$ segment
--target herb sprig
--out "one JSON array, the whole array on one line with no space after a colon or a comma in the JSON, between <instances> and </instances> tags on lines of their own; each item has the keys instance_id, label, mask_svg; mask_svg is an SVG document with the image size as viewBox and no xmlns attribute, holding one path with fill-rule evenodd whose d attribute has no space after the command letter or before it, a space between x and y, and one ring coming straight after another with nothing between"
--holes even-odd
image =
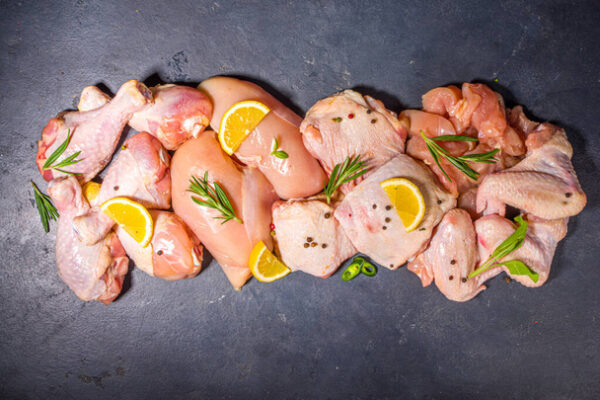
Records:
<instances>
[{"instance_id":1,"label":"herb sprig","mask_svg":"<svg viewBox=\"0 0 600 400\"><path fill-rule=\"evenodd\" d=\"M232 220L242 223L244 222L238 217L237 217L229 200L225 192L217 182L213 182L212 187L208 182L208 172L205 171L204 178L191 177L190 182L190 186L188 191L202 197L200 198L192 195L192 200L199 205L209 208L215 209L221 213L221 216L213 217L216 219L223 219L222 224Z\"/></svg>"},{"instance_id":2,"label":"herb sprig","mask_svg":"<svg viewBox=\"0 0 600 400\"><path fill-rule=\"evenodd\" d=\"M499 260L520 248L523 244L526 236L528 224L520 215L514 218L518 225L517 229L494 250L490 256L481 266L471 273L468 277L472 278L497 266L506 266L511 275L527 275L535 284L539 279L539 274L533 271L525 264L521 261L515 260L499 262Z\"/></svg>"},{"instance_id":3,"label":"herb sprig","mask_svg":"<svg viewBox=\"0 0 600 400\"><path fill-rule=\"evenodd\" d=\"M277 138L274 138L273 144L272 146L272 150L270 154L278 158L283 159L287 159L289 156L286 152L282 150L278 150L279 148L279 143Z\"/></svg>"},{"instance_id":4,"label":"herb sprig","mask_svg":"<svg viewBox=\"0 0 600 400\"><path fill-rule=\"evenodd\" d=\"M33 186L36 205L37 209L39 213L42 224L46 233L49 232L49 220L57 221L59 214L57 210L53 204L51 198L47 195L41 192L33 181L30 180L31 185Z\"/></svg>"},{"instance_id":5,"label":"herb sprig","mask_svg":"<svg viewBox=\"0 0 600 400\"><path fill-rule=\"evenodd\" d=\"M440 160L443 156L451 164L470 178L474 180L478 179L479 173L470 167L470 163L474 162L485 163L495 163L499 160L493 157L499 152L499 149L495 149L489 152L484 153L464 155L457 157L453 156L445 149L435 142L438 141L477 141L477 139L471 137L459 135L447 135L428 138L421 129L420 134L425 142L428 149L436 163L449 181L453 181L441 166Z\"/></svg>"},{"instance_id":6,"label":"herb sprig","mask_svg":"<svg viewBox=\"0 0 600 400\"><path fill-rule=\"evenodd\" d=\"M365 161L360 160L360 154L353 158L347 157L343 163L336 164L332 171L329 179L324 188L324 193L327 198L327 203L330 203L331 198L335 192L340 186L357 178L367 172L368 168Z\"/></svg>"},{"instance_id":7,"label":"herb sprig","mask_svg":"<svg viewBox=\"0 0 600 400\"><path fill-rule=\"evenodd\" d=\"M43 166L43 170L53 169L60 172L70 175L81 175L80 173L65 171L63 168L73 165L83 160L84 159L76 159L81 153L81 151L76 152L63 160L55 164L58 159L64 152L67 148L70 142L72 136L70 128L69 129L65 140L47 159Z\"/></svg>"}]
</instances>

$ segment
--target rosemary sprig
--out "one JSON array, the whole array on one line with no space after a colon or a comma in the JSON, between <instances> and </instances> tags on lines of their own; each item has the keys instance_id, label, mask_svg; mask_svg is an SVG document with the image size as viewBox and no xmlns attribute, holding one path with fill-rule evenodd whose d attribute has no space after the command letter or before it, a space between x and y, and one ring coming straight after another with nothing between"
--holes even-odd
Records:
<instances>
[{"instance_id":1,"label":"rosemary sprig","mask_svg":"<svg viewBox=\"0 0 600 400\"><path fill-rule=\"evenodd\" d=\"M244 222L236 216L232 206L226 194L217 182L213 182L212 187L208 182L208 172L205 172L204 178L191 177L190 182L190 186L188 191L202 197L200 198L193 196L191 197L194 202L202 206L218 210L222 215L214 218L223 220L222 224L230 220L234 220L240 223Z\"/></svg>"},{"instance_id":2,"label":"rosemary sprig","mask_svg":"<svg viewBox=\"0 0 600 400\"><path fill-rule=\"evenodd\" d=\"M41 219L42 224L46 233L49 232L49 220L57 220L59 214L57 210L53 204L50 197L40 191L34 182L30 180L31 185L33 186L36 205Z\"/></svg>"},{"instance_id":3,"label":"rosemary sprig","mask_svg":"<svg viewBox=\"0 0 600 400\"><path fill-rule=\"evenodd\" d=\"M276 157L281 159L285 159L289 157L289 156L286 152L282 150L278 150L279 148L279 143L277 138L274 138L273 144L272 147L272 151L270 154Z\"/></svg>"},{"instance_id":4,"label":"rosemary sprig","mask_svg":"<svg viewBox=\"0 0 600 400\"><path fill-rule=\"evenodd\" d=\"M510 273L514 275L527 275L536 284L540 275L533 271L525 264L518 260L499 262L499 260L520 248L523 244L526 236L528 224L521 216L516 216L515 221L518 225L517 229L495 249L485 262L467 277L472 278L497 266L503 265L507 267Z\"/></svg>"},{"instance_id":5,"label":"rosemary sprig","mask_svg":"<svg viewBox=\"0 0 600 400\"><path fill-rule=\"evenodd\" d=\"M50 155L44 164L43 167L44 170L53 169L66 174L71 175L81 175L80 173L65 171L63 168L70 166L82 161L82 159L76 159L76 157L80 155L81 151L76 152L63 160L55 164L58 159L64 152L67 148L70 142L72 135L69 128L66 140Z\"/></svg>"},{"instance_id":6,"label":"rosemary sprig","mask_svg":"<svg viewBox=\"0 0 600 400\"><path fill-rule=\"evenodd\" d=\"M353 158L347 157L344 163L336 164L332 171L329 179L324 188L324 193L327 198L327 203L330 203L331 198L335 192L340 186L357 178L364 174L368 169L366 162L360 160L360 154Z\"/></svg>"},{"instance_id":7,"label":"rosemary sprig","mask_svg":"<svg viewBox=\"0 0 600 400\"><path fill-rule=\"evenodd\" d=\"M438 141L477 141L477 139L466 136L458 135L447 135L429 138L421 129L420 134L425 142L428 149L437 165L449 181L453 181L452 180L441 166L440 161L442 157L446 159L451 164L470 178L474 180L478 179L479 173L471 168L470 163L474 162L485 163L496 163L498 160L493 156L499 152L499 149L495 149L489 152L476 154L465 155L457 157L453 156L445 149L435 142Z\"/></svg>"}]
</instances>

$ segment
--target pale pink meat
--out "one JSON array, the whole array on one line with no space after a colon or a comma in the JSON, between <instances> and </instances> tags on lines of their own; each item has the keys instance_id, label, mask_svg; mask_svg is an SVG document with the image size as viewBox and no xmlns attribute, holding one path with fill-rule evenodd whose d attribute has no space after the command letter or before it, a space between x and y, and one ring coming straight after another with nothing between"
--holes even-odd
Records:
<instances>
[{"instance_id":1,"label":"pale pink meat","mask_svg":"<svg viewBox=\"0 0 600 400\"><path fill-rule=\"evenodd\" d=\"M82 174L77 178L83 183L90 180L100 172L109 162L120 138L123 129L133 114L152 101L152 95L146 86L135 80L130 80L121 86L113 100L97 108L87 111L74 111L60 113L56 118L52 118L42 131L42 137L38 144L36 162L43 177L49 181L54 178L67 175L53 169L42 169L46 159L66 140L69 130L72 135L69 145L56 162L58 162L81 150L81 154L77 158L83 160L78 163L64 168L65 171Z\"/></svg>"},{"instance_id":2,"label":"pale pink meat","mask_svg":"<svg viewBox=\"0 0 600 400\"><path fill-rule=\"evenodd\" d=\"M478 260L478 253L475 229L470 216L466 211L456 208L447 212L436 229L427 249L407 265L409 269L421 278L423 286L428 286L433 280L441 293L451 300L461 302L470 300L486 288L475 279L468 279L468 275L475 270Z\"/></svg>"},{"instance_id":3,"label":"pale pink meat","mask_svg":"<svg viewBox=\"0 0 600 400\"><path fill-rule=\"evenodd\" d=\"M277 244L283 261L292 271L302 271L317 277L326 278L333 274L345 260L355 254L356 250L337 221L333 216L334 210L334 205L329 205L321 196L304 200L297 200L279 201L273 204L273 223L275 227Z\"/></svg>"},{"instance_id":4,"label":"pale pink meat","mask_svg":"<svg viewBox=\"0 0 600 400\"><path fill-rule=\"evenodd\" d=\"M536 284L527 275L512 275L505 266L498 266L476 277L477 282L482 283L504 271L513 279L528 287L539 287L547 281L556 247L559 241L566 237L568 218L564 218L552 220L543 220L530 216L526 216L529 223L526 237L522 246L498 261L518 260L524 263L535 272L539 274L539 279ZM507 238L514 232L515 226L511 221L495 214L482 217L475 221L475 227L477 234L479 258L480 264L486 261L492 252Z\"/></svg>"},{"instance_id":5,"label":"pale pink meat","mask_svg":"<svg viewBox=\"0 0 600 400\"><path fill-rule=\"evenodd\" d=\"M404 152L404 142L406 138L406 130L397 118L396 114L386 109L382 102L368 96L364 96L354 90L347 90L320 100L309 109L300 127L304 144L308 150L321 164L329 176L336 164L343 163L347 157L354 157L361 154L361 159L366 161L369 168L369 172L356 180L348 183L341 187L342 192L347 193L371 172L396 155Z\"/></svg>"},{"instance_id":6,"label":"pale pink meat","mask_svg":"<svg viewBox=\"0 0 600 400\"><path fill-rule=\"evenodd\" d=\"M117 234L128 256L134 261L136 266L150 275L167 280L177 280L195 277L200 271L202 266L203 248L196 236L175 213L167 211L153 210L150 211L154 224L154 233L149 246L143 247L119 226L117 230Z\"/></svg>"},{"instance_id":7,"label":"pale pink meat","mask_svg":"<svg viewBox=\"0 0 600 400\"><path fill-rule=\"evenodd\" d=\"M544 122L528 135L527 140L528 152L526 158L511 168L488 175L484 178L478 189L477 198L477 211L481 213L504 215L506 204L517 208L541 218L550 219L558 219L576 215L586 206L586 196L579 183L571 162L572 148L563 129Z\"/></svg>"},{"instance_id":8,"label":"pale pink meat","mask_svg":"<svg viewBox=\"0 0 600 400\"><path fill-rule=\"evenodd\" d=\"M179 85L167 84L155 86L150 89L154 98L154 103L148 105L133 115L129 122L130 127L138 131L146 131L158 138L164 147L169 150L177 149L182 143L189 139L198 137L209 124L212 113L212 103L205 93L195 88Z\"/></svg>"},{"instance_id":9,"label":"pale pink meat","mask_svg":"<svg viewBox=\"0 0 600 400\"><path fill-rule=\"evenodd\" d=\"M98 195L94 202L94 206L89 212L74 219L74 225L80 239L86 244L94 244L107 235L114 225L113 221L97 208L104 202L115 197L126 197L138 202L148 208L169 209L171 204L171 178L169 168L170 156L157 139L145 132L141 132L128 139L119 153L116 159L109 167Z\"/></svg>"},{"instance_id":10,"label":"pale pink meat","mask_svg":"<svg viewBox=\"0 0 600 400\"><path fill-rule=\"evenodd\" d=\"M92 246L88 246L80 242L76 237L72 222L73 218L89 211L90 207L83 195L79 183L75 177L71 176L66 178L58 178L51 181L48 187L48 192L60 214L57 228L55 252L59 275L62 279L77 296L84 301L97 300L107 304L111 302L120 294L124 277L127 273L129 260L126 255L117 236L111 233L100 242Z\"/></svg>"},{"instance_id":11,"label":"pale pink meat","mask_svg":"<svg viewBox=\"0 0 600 400\"><path fill-rule=\"evenodd\" d=\"M248 184L244 183L245 178L241 168L222 151L214 132L208 131L196 138L188 140L174 154L171 166L172 186L172 201L174 210L192 230L220 265L234 288L239 290L252 275L248 267L248 258L257 238L267 238L271 221L270 210L271 204L259 197L273 198L269 188L264 186L266 181ZM204 173L208 171L208 179L211 184L217 182L226 193L237 216L243 220L242 224L234 220L223 223L217 218L221 215L218 211L196 204L192 199L193 194L188 191L191 177L204 178ZM253 204L262 205L267 211L243 206L249 195L244 193L245 188L255 188L262 187L259 192L251 194L257 198L252 199ZM248 179L253 179L251 174Z\"/></svg>"},{"instance_id":12,"label":"pale pink meat","mask_svg":"<svg viewBox=\"0 0 600 400\"><path fill-rule=\"evenodd\" d=\"M205 91L213 101L214 109L210 127L218 131L223 114L235 103L246 100L257 100L268 106L271 110L240 146L234 154L242 162L249 166L256 167L263 173L273 186L279 196L286 199L310 196L321 191L324 186L326 176L318 162L305 148L298 128L302 119L256 84L249 82L227 77L212 77L200 83L199 89ZM282 159L271 155L274 138L278 140L280 149L288 154L288 158Z\"/></svg>"},{"instance_id":13,"label":"pale pink meat","mask_svg":"<svg viewBox=\"0 0 600 400\"><path fill-rule=\"evenodd\" d=\"M432 235L432 231L442 218L445 212L455 207L457 198L441 188L432 172L422 163L407 155L401 154L393 158L374 172L351 191L337 207L334 214L342 226L346 234L358 251L367 255L376 262L390 269L396 269L424 248ZM414 230L407 233L399 217L386 194L380 186L381 181L396 177L407 178L419 188L424 198L426 210L420 225Z\"/></svg>"}]
</instances>

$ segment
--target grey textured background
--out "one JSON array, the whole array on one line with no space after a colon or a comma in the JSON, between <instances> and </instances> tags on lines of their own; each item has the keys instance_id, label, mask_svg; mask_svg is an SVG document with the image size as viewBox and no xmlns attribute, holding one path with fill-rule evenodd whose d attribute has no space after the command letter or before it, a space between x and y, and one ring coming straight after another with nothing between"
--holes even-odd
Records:
<instances>
[{"instance_id":1,"label":"grey textured background","mask_svg":"<svg viewBox=\"0 0 600 400\"><path fill-rule=\"evenodd\" d=\"M150 1L116 2L85 1L0 1L0 397L20 399L89 399L112 398L143 399L392 399L600 399L599 183L600 13L597 1L461 1L385 2ZM375 278L342 283L338 274L324 281L299 272L268 286L253 280L239 293L234 292L214 261L196 279L166 283L134 269L123 295L111 305L80 302L58 278L53 254L54 232L44 235L34 204L29 179L42 183L34 163L36 142L47 120L61 110L74 107L82 87L99 82L114 92L126 79L137 78L152 84L162 81L197 82L216 73L253 78L299 112L338 89L353 87L380 98L393 110L420 106L420 95L438 85L467 81L486 81L512 104L523 103L532 116L565 126L575 150L574 163L590 202L582 214L570 221L568 237L559 244L549 282L540 289L528 289L497 277L486 291L467 304L449 302L433 287L422 289L418 278L404 269L394 272L382 269Z\"/></svg>"}]
</instances>

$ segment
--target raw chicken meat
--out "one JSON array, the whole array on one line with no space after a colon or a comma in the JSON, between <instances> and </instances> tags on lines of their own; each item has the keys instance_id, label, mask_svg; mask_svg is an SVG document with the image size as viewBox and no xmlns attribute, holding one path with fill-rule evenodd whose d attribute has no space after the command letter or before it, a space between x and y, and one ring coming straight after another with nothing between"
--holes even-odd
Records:
<instances>
[{"instance_id":1,"label":"raw chicken meat","mask_svg":"<svg viewBox=\"0 0 600 400\"><path fill-rule=\"evenodd\" d=\"M334 214L357 250L367 255L379 264L392 269L396 269L424 248L431 236L433 228L438 224L445 212L455 207L456 198L439 187L433 173L422 163L409 156L401 154L393 158L374 172L351 191L336 209ZM424 198L426 209L425 214L418 228L408 233L404 230L404 226L386 194L380 186L380 182L395 177L407 178L418 187Z\"/></svg>"},{"instance_id":2,"label":"raw chicken meat","mask_svg":"<svg viewBox=\"0 0 600 400\"><path fill-rule=\"evenodd\" d=\"M538 219L531 216L526 216L529 223L526 237L522 246L499 261L520 260L540 275L536 284L527 276L510 274L507 268L503 266L496 267L477 276L476 279L481 283L497 275L503 271L507 273L511 278L528 287L538 287L544 284L548 278L555 250L558 242L566 236L568 218L549 220ZM481 263L485 262L498 245L514 232L515 227L512 222L498 215L493 214L485 216L475 221L475 227L477 234L479 258Z\"/></svg>"},{"instance_id":3,"label":"raw chicken meat","mask_svg":"<svg viewBox=\"0 0 600 400\"><path fill-rule=\"evenodd\" d=\"M115 234L110 234L100 242L92 246L86 246L77 239L72 224L73 218L89 211L90 207L83 195L79 183L75 177L71 176L66 178L59 178L51 181L48 187L48 192L60 214L57 228L56 241L56 258L59 274L63 280L78 297L85 301L96 300L108 304L116 298L121 291L124 277L128 270L129 259L127 258L119 240Z\"/></svg>"},{"instance_id":4,"label":"raw chicken meat","mask_svg":"<svg viewBox=\"0 0 600 400\"><path fill-rule=\"evenodd\" d=\"M373 171L397 154L404 153L404 143L407 133L403 126L397 118L396 114L386 109L382 102L368 96L363 96L354 90L346 90L331 96L320 100L309 109L300 127L304 144L310 153L319 160L328 175L330 175L335 165L344 162L346 158L361 155L363 160L367 161L370 171ZM354 181L343 185L340 190L344 193L349 192L355 185L368 176L369 172Z\"/></svg>"},{"instance_id":5,"label":"raw chicken meat","mask_svg":"<svg viewBox=\"0 0 600 400\"><path fill-rule=\"evenodd\" d=\"M158 138L164 147L169 150L177 149L182 143L191 138L196 138L209 124L212 113L212 104L205 93L194 88L180 85L167 84L156 86L150 89L154 98L154 103L148 105L133 115L129 122L130 127L138 131L146 131Z\"/></svg>"},{"instance_id":6,"label":"raw chicken meat","mask_svg":"<svg viewBox=\"0 0 600 400\"><path fill-rule=\"evenodd\" d=\"M423 96L423 110L449 117L458 134L463 134L469 126L477 129L479 141L493 148L500 148L507 154L514 156L524 155L525 149L522 138L506 121L505 109L502 97L484 84L463 83L461 94L455 86L433 89Z\"/></svg>"},{"instance_id":7,"label":"raw chicken meat","mask_svg":"<svg viewBox=\"0 0 600 400\"><path fill-rule=\"evenodd\" d=\"M527 140L528 153L525 159L509 169L486 176L479 187L477 195L477 211L489 214L497 213L504 216L505 210L505 203L541 218L550 219L556 219L576 215L583 209L586 203L586 196L580 185L570 160L572 156L572 148L563 129L544 122L528 135Z\"/></svg>"},{"instance_id":8,"label":"raw chicken meat","mask_svg":"<svg viewBox=\"0 0 600 400\"><path fill-rule=\"evenodd\" d=\"M306 197L319 192L323 189L326 177L318 162L309 153L305 148L298 128L301 122L301 118L257 85L249 82L227 77L212 77L200 83L199 89L204 90L213 100L214 110L211 122L212 128L218 131L223 114L235 103L246 100L257 100L268 106L271 110L235 152L235 156L242 162L249 166L256 167L262 172L271 183L279 196L284 199ZM276 137L282 150L290 156L284 160L271 155L272 146Z\"/></svg>"},{"instance_id":9,"label":"raw chicken meat","mask_svg":"<svg viewBox=\"0 0 600 400\"><path fill-rule=\"evenodd\" d=\"M113 164L109 167L99 193L93 204L100 205L111 198L123 196L138 202L148 208L170 209L171 185L171 179L169 169L170 156L157 139L144 131L133 136L126 141ZM114 225L113 221L95 206L90 212L75 218L73 222L79 238L86 244L93 244L105 237Z\"/></svg>"},{"instance_id":10,"label":"raw chicken meat","mask_svg":"<svg viewBox=\"0 0 600 400\"><path fill-rule=\"evenodd\" d=\"M82 91L78 105L78 110L82 112L96 109L104 105L110 101L110 96L102 91L96 86L87 86Z\"/></svg>"},{"instance_id":11,"label":"raw chicken meat","mask_svg":"<svg viewBox=\"0 0 600 400\"><path fill-rule=\"evenodd\" d=\"M273 204L273 223L275 227L276 238L283 262L293 271L299 270L318 277L326 278L333 274L345 260L355 254L356 250L333 215L334 207L326 203L323 198L318 197L304 200L297 200L279 201Z\"/></svg>"},{"instance_id":12,"label":"raw chicken meat","mask_svg":"<svg viewBox=\"0 0 600 400\"><path fill-rule=\"evenodd\" d=\"M408 264L408 269L419 276L424 287L434 281L439 290L450 300L461 302L468 301L486 288L476 279L468 279L468 275L475 270L478 259L478 253L475 229L470 216L466 211L456 208L447 212L438 226L427 249L414 260Z\"/></svg>"},{"instance_id":13,"label":"raw chicken meat","mask_svg":"<svg viewBox=\"0 0 600 400\"><path fill-rule=\"evenodd\" d=\"M66 140L69 130L72 135L70 143L57 162L62 160L79 151L82 153L76 158L83 160L63 169L67 171L81 174L78 178L82 183L90 180L108 164L114 152L124 127L133 114L152 101L152 95L146 86L136 80L130 80L121 86L113 100L95 109L83 112L75 111L60 113L57 117L50 120L42 132L42 137L38 144L36 162L43 177L48 181L57 177L67 175L53 169L44 170L43 166L47 158Z\"/></svg>"},{"instance_id":14,"label":"raw chicken meat","mask_svg":"<svg viewBox=\"0 0 600 400\"><path fill-rule=\"evenodd\" d=\"M209 131L195 139L188 140L174 154L171 167L172 185L172 199L174 211L182 218L218 262L235 289L240 289L251 276L248 266L248 258L258 238L263 239L267 245L272 247L269 232L271 205L267 199L274 199L272 187L261 174L250 172L247 176L222 150L214 132ZM193 194L188 191L191 177L203 178L206 171L211 184L217 182L226 193L237 216L242 219L243 225L233 219L225 223L215 218L221 215L218 211L196 204L192 199ZM249 201L253 205L245 205ZM250 194L245 192L252 190Z\"/></svg>"},{"instance_id":15,"label":"raw chicken meat","mask_svg":"<svg viewBox=\"0 0 600 400\"><path fill-rule=\"evenodd\" d=\"M150 210L154 223L154 232L150 244L144 248L119 226L117 230L117 234L128 256L134 261L135 265L150 275L167 280L177 280L195 277L200 271L202 266L203 248L196 236L192 233L181 219L173 212L154 210Z\"/></svg>"}]
</instances>

